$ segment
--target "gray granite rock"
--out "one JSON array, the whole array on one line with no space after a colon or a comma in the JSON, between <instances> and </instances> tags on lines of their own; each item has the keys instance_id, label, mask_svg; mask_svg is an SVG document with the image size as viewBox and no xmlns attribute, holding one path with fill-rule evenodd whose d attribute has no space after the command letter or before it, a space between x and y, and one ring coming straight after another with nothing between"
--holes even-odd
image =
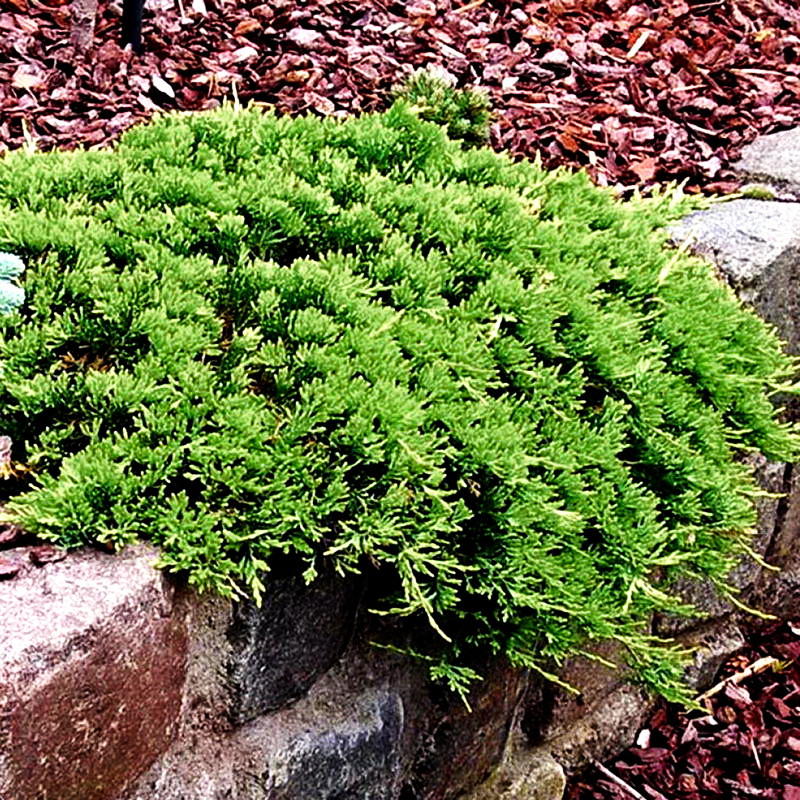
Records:
<instances>
[{"instance_id":1,"label":"gray granite rock","mask_svg":"<svg viewBox=\"0 0 800 800\"><path fill-rule=\"evenodd\" d=\"M733 171L750 183L761 184L773 188L777 198L800 199L800 129L796 128L759 137L743 148L740 160L733 164Z\"/></svg>"},{"instance_id":2,"label":"gray granite rock","mask_svg":"<svg viewBox=\"0 0 800 800\"><path fill-rule=\"evenodd\" d=\"M177 593L176 603L188 629L187 679L184 686L178 734L169 751L151 765L147 771L124 795L124 800L238 800L236 780L249 756L234 735L237 727L300 698L336 662L351 636L358 589L354 583L328 574L309 586L300 580L267 577L267 587L261 607L249 602L234 603L218 596L200 596L186 588ZM351 689L342 688L343 703L349 702Z\"/></svg>"},{"instance_id":3,"label":"gray granite rock","mask_svg":"<svg viewBox=\"0 0 800 800\"><path fill-rule=\"evenodd\" d=\"M707 257L715 264L743 301L753 306L757 312L773 325L787 342L792 353L800 353L800 298L797 293L800 282L800 204L744 199L714 204L711 208L690 214L672 229L673 240L677 243L690 242L694 252Z\"/></svg>"},{"instance_id":4,"label":"gray granite rock","mask_svg":"<svg viewBox=\"0 0 800 800\"><path fill-rule=\"evenodd\" d=\"M178 741L121 800L293 800L297 798L400 800L420 743L431 724L432 704L426 668L419 661L357 643L299 699L287 706L265 714L241 726L223 730L196 716L193 700L185 704L189 724L184 724ZM224 629L224 615L211 615L214 629ZM209 683L207 673L201 684L212 688L199 694L214 694L215 679ZM211 631L211 650L216 647L217 636ZM199 707L204 714L209 704L202 701ZM187 685L186 698L194 693Z\"/></svg>"},{"instance_id":5,"label":"gray granite rock","mask_svg":"<svg viewBox=\"0 0 800 800\"><path fill-rule=\"evenodd\" d=\"M239 753L230 744L228 740L199 736L190 744L186 742L172 750L154 764L125 794L113 800L246 800L235 793L235 781L240 769Z\"/></svg>"},{"instance_id":6,"label":"gray granite rock","mask_svg":"<svg viewBox=\"0 0 800 800\"><path fill-rule=\"evenodd\" d=\"M229 675L231 695L231 717L237 723L243 723L303 695L320 675L330 668L340 656L351 638L360 591L359 583L353 578L344 578L334 573L322 574L308 586L301 579L266 576L266 591L260 608L248 601L237 604L233 610L233 622L228 634L231 646Z\"/></svg>"},{"instance_id":7,"label":"gray granite rock","mask_svg":"<svg viewBox=\"0 0 800 800\"><path fill-rule=\"evenodd\" d=\"M670 615L657 615L654 621L654 632L662 636L670 637L684 634L696 629L704 629L710 620L719 619L722 627L726 624L723 619L736 611L734 605L719 594L711 582L685 579L677 582L672 591L697 609L698 615L689 617ZM748 457L758 484L765 494L757 498L758 522L751 544L752 550L762 558L769 559L769 552L772 547L783 501L781 497L784 487L786 464L767 461L763 456L756 454ZM764 569L759 562L749 556L744 556L728 577L728 583L738 591L738 598L743 604L758 609L764 607L763 594Z\"/></svg>"},{"instance_id":8,"label":"gray granite rock","mask_svg":"<svg viewBox=\"0 0 800 800\"><path fill-rule=\"evenodd\" d=\"M694 690L700 691L711 685L720 667L732 655L745 646L745 640L734 618L715 620L678 638L678 644L693 650L692 660L685 673L687 685Z\"/></svg>"},{"instance_id":9,"label":"gray granite rock","mask_svg":"<svg viewBox=\"0 0 800 800\"><path fill-rule=\"evenodd\" d=\"M800 538L800 471L796 465L789 465L784 472L784 495L779 502L774 535L766 554L766 561L775 567L779 571L764 571L760 576L757 598L759 607L765 611L784 619L796 618L800 613Z\"/></svg>"},{"instance_id":10,"label":"gray granite rock","mask_svg":"<svg viewBox=\"0 0 800 800\"><path fill-rule=\"evenodd\" d=\"M636 735L653 706L653 699L644 690L632 685L624 684L609 692L602 702L586 709L582 715L577 717L570 727L553 730L546 743L546 748L565 769L575 771L585 766L593 759L603 761L633 743Z\"/></svg>"},{"instance_id":11,"label":"gray granite rock","mask_svg":"<svg viewBox=\"0 0 800 800\"><path fill-rule=\"evenodd\" d=\"M10 800L112 800L168 748L176 732L185 675L186 633L182 616L174 610L174 593L162 574L153 568L157 553L144 546L135 546L116 556L92 551L74 552L61 562L23 569L17 577L0 585L0 606L4 614L0 630L0 797ZM10 552L25 555L25 549Z\"/></svg>"},{"instance_id":12,"label":"gray granite rock","mask_svg":"<svg viewBox=\"0 0 800 800\"><path fill-rule=\"evenodd\" d=\"M472 689L468 697L469 709L456 694L441 690L435 693L439 695L428 716L427 724L417 745L408 785L414 792L412 796L429 800L443 800L457 796L484 781L502 759L511 731L516 712L527 684L526 673L509 665L504 658L496 657L472 665L483 678Z\"/></svg>"},{"instance_id":13,"label":"gray granite rock","mask_svg":"<svg viewBox=\"0 0 800 800\"><path fill-rule=\"evenodd\" d=\"M401 696L390 688L375 687L350 694L344 693L336 675L329 674L317 682L309 694L293 706L265 716L242 728L235 736L235 747L245 756L237 771L235 796L241 800L396 800L400 791L405 710Z\"/></svg>"},{"instance_id":14,"label":"gray granite rock","mask_svg":"<svg viewBox=\"0 0 800 800\"><path fill-rule=\"evenodd\" d=\"M559 671L559 676L568 684L581 691L575 695L548 683L533 687L526 698L520 725L530 743L549 751L564 768L570 770L580 769L593 759L604 760L630 744L653 704L653 698L640 688L626 682L624 668L613 669L593 659L578 657L568 660ZM612 643L604 642L593 646L593 654L614 663L619 663L622 653Z\"/></svg>"}]
</instances>

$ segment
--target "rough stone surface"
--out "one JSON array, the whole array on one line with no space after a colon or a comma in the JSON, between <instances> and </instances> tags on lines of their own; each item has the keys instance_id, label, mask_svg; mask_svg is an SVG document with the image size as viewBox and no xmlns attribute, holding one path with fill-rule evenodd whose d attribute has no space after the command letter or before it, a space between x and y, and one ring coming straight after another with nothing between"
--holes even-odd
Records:
<instances>
[{"instance_id":1,"label":"rough stone surface","mask_svg":"<svg viewBox=\"0 0 800 800\"><path fill-rule=\"evenodd\" d=\"M693 649L692 661L687 667L685 675L687 686L698 691L711 685L719 669L726 659L745 646L745 640L739 627L733 618L722 620L715 620L678 638L678 644Z\"/></svg>"},{"instance_id":2,"label":"rough stone surface","mask_svg":"<svg viewBox=\"0 0 800 800\"><path fill-rule=\"evenodd\" d=\"M235 794L235 775L241 767L237 759L238 755L226 738L218 739L200 736L190 745L186 744L172 750L155 764L133 787L114 800L250 800L245 796Z\"/></svg>"},{"instance_id":3,"label":"rough stone surface","mask_svg":"<svg viewBox=\"0 0 800 800\"><path fill-rule=\"evenodd\" d=\"M800 129L796 128L759 137L743 148L740 160L733 165L733 171L746 180L774 187L777 197L789 199L800 199Z\"/></svg>"},{"instance_id":4,"label":"rough stone surface","mask_svg":"<svg viewBox=\"0 0 800 800\"><path fill-rule=\"evenodd\" d=\"M322 677L307 695L290 707L265 715L224 736L198 738L169 754L127 800L398 800L403 774L403 752L406 723L405 707L399 693L385 686L362 687L357 691L348 691L346 678L335 672Z\"/></svg>"},{"instance_id":5,"label":"rough stone surface","mask_svg":"<svg viewBox=\"0 0 800 800\"><path fill-rule=\"evenodd\" d=\"M232 698L232 717L236 723L246 722L268 711L276 709L305 693L318 677L333 665L351 639L360 590L357 580L332 574L322 574L308 586L300 579L266 577L267 588L260 608L250 601L235 605L229 637L231 644L230 683Z\"/></svg>"},{"instance_id":6,"label":"rough stone surface","mask_svg":"<svg viewBox=\"0 0 800 800\"><path fill-rule=\"evenodd\" d=\"M751 545L754 552L762 558L766 558L772 544L779 521L781 498L785 490L785 480L787 465L783 463L771 462L759 455L752 455L747 460L752 466L758 484L765 494L756 499L758 521ZM729 577L730 584L740 590L740 597L746 603L754 602L754 591L764 568L754 558L745 558L733 571Z\"/></svg>"},{"instance_id":7,"label":"rough stone surface","mask_svg":"<svg viewBox=\"0 0 800 800\"><path fill-rule=\"evenodd\" d=\"M224 652L204 662L190 652L181 734L171 749L124 796L124 800L402 800L449 800L478 785L500 762L526 681L526 675L502 662L475 665L487 679L470 693L471 714L458 697L431 686L425 665L417 660L367 645L368 633L363 630L334 668L320 676L303 698L238 727L215 726L219 677L210 669ZM225 628L226 613L206 605L187 614L190 630L205 630L203 649L213 653Z\"/></svg>"},{"instance_id":8,"label":"rough stone surface","mask_svg":"<svg viewBox=\"0 0 800 800\"><path fill-rule=\"evenodd\" d=\"M757 598L760 609L785 619L800 616L800 549L798 545L800 538L800 474L795 464L786 469L784 476L784 496L778 507L775 534L766 555L766 561L779 568L779 572L764 572L760 577Z\"/></svg>"},{"instance_id":9,"label":"rough stone surface","mask_svg":"<svg viewBox=\"0 0 800 800\"><path fill-rule=\"evenodd\" d=\"M431 722L418 750L409 787L415 790L414 796L430 800L439 800L455 797L486 779L502 758L526 683L526 674L512 667L502 659L477 666L483 680L473 688L468 698L469 708L456 695L442 693L430 716Z\"/></svg>"},{"instance_id":10,"label":"rough stone surface","mask_svg":"<svg viewBox=\"0 0 800 800\"><path fill-rule=\"evenodd\" d=\"M400 694L387 687L374 687L349 694L342 691L342 685L335 673L321 678L306 697L291 707L266 716L242 728L235 738L235 746L244 754L246 767L237 771L235 796L241 800L392 800L399 795L402 772L402 747L405 722L405 708Z\"/></svg>"},{"instance_id":11,"label":"rough stone surface","mask_svg":"<svg viewBox=\"0 0 800 800\"><path fill-rule=\"evenodd\" d=\"M780 463L770 462L761 456L749 456L758 484L766 495L757 498L758 522L751 544L753 551L763 559L768 559L779 524L787 465ZM724 618L736 612L733 604L721 596L709 581L680 580L673 591L697 609L699 615L690 617L680 617L672 615L658 615L654 621L654 633L669 637L680 635L706 625L710 620ZM728 577L729 584L739 590L738 599L745 604L759 609L764 607L762 586L764 569L757 560L749 556L744 556Z\"/></svg>"},{"instance_id":12,"label":"rough stone surface","mask_svg":"<svg viewBox=\"0 0 800 800\"><path fill-rule=\"evenodd\" d=\"M579 717L570 728L553 733L553 738L547 740L547 749L565 769L573 771L584 767L592 758L603 761L633 742L652 706L653 700L640 688L630 685L623 685L610 693L603 702L586 710L583 716Z\"/></svg>"},{"instance_id":13,"label":"rough stone surface","mask_svg":"<svg viewBox=\"0 0 800 800\"><path fill-rule=\"evenodd\" d=\"M582 691L578 696L550 684L533 685L524 702L521 727L531 744L540 745L547 750L568 770L580 769L594 758L602 760L631 743L648 712L652 708L653 700L644 690L625 682L623 669L611 669L592 659L580 657L568 661L558 673L566 683ZM594 648L594 654L617 664L621 655L612 644L602 643Z\"/></svg>"},{"instance_id":14,"label":"rough stone surface","mask_svg":"<svg viewBox=\"0 0 800 800\"><path fill-rule=\"evenodd\" d=\"M188 633L187 667L177 736L170 749L141 776L119 800L231 800L233 790L236 754L229 744L227 734L231 731L230 712L230 688L227 669L232 654L227 636L233 614L231 601L218 596L197 596L194 592L184 589L177 593L175 610L183 615Z\"/></svg>"},{"instance_id":15,"label":"rough stone surface","mask_svg":"<svg viewBox=\"0 0 800 800\"><path fill-rule=\"evenodd\" d=\"M564 682L579 691L578 695L562 689L555 684L543 681L532 686L525 699L525 708L522 725L531 742L539 742L553 739L570 730L576 722L586 715L589 709L602 706L608 697L625 684L623 670L610 668L593 659L578 657L568 660L559 671L559 675ZM593 648L594 655L613 663L618 663L622 655L618 647L611 643L603 642Z\"/></svg>"},{"instance_id":16,"label":"rough stone surface","mask_svg":"<svg viewBox=\"0 0 800 800\"><path fill-rule=\"evenodd\" d=\"M671 230L675 243L692 242L694 251L711 259L718 267L743 301L752 305L787 341L791 352L800 353L800 301L797 290L800 267L800 204L744 199L716 204L710 208L689 215Z\"/></svg>"},{"instance_id":17,"label":"rough stone surface","mask_svg":"<svg viewBox=\"0 0 800 800\"><path fill-rule=\"evenodd\" d=\"M275 800L299 797L346 798L399 800L402 784L409 774L418 745L430 723L432 704L426 668L418 661L370 647L359 639L331 670L317 680L303 699L238 727L211 726L208 715L216 706L206 700L219 685L219 675L209 678L208 665L197 660L199 684L207 689L198 693L191 685L191 665L184 706L189 722L184 724L178 741L122 800ZM206 630L204 647L213 650L219 646L220 631L225 632L225 611L206 607L193 623Z\"/></svg>"},{"instance_id":18,"label":"rough stone surface","mask_svg":"<svg viewBox=\"0 0 800 800\"><path fill-rule=\"evenodd\" d=\"M680 578L672 589L673 593L694 607L697 613L691 616L680 616L672 614L658 614L654 616L653 630L656 635L669 638L686 634L714 620L720 620L734 613L734 605L720 595L712 582L706 580L688 579Z\"/></svg>"},{"instance_id":19,"label":"rough stone surface","mask_svg":"<svg viewBox=\"0 0 800 800\"><path fill-rule=\"evenodd\" d=\"M518 734L511 740L503 763L488 780L469 793L463 796L463 800L562 800L566 786L566 778L563 768L550 753L541 748L532 748L527 744L522 736Z\"/></svg>"},{"instance_id":20,"label":"rough stone surface","mask_svg":"<svg viewBox=\"0 0 800 800\"><path fill-rule=\"evenodd\" d=\"M181 738L194 737L197 732L225 732L231 729L232 688L229 679L228 670L232 656L231 647L228 635L232 624L233 612L232 604L228 599L215 595L199 596L188 588L183 588L178 594L177 605L185 620L189 643L187 662L187 672L181 712Z\"/></svg>"},{"instance_id":21,"label":"rough stone surface","mask_svg":"<svg viewBox=\"0 0 800 800\"><path fill-rule=\"evenodd\" d=\"M10 800L111 800L170 745L179 713L185 669L186 635L181 616L173 612L173 594L162 574L151 568L156 554L142 545L115 556L88 551L74 553L63 561L23 570L18 577L0 585L3 620L0 633L0 797Z\"/></svg>"}]
</instances>

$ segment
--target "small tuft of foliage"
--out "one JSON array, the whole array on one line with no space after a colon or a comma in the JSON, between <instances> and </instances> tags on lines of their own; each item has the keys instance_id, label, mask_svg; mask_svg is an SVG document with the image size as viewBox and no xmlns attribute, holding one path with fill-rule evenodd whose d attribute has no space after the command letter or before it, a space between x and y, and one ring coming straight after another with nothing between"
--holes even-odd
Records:
<instances>
[{"instance_id":1,"label":"small tuft of foliage","mask_svg":"<svg viewBox=\"0 0 800 800\"><path fill-rule=\"evenodd\" d=\"M768 186L756 184L755 185L745 186L740 193L742 197L751 199L764 200L774 200L776 197L774 190Z\"/></svg>"},{"instance_id":2,"label":"small tuft of foliage","mask_svg":"<svg viewBox=\"0 0 800 800\"><path fill-rule=\"evenodd\" d=\"M414 618L440 634L441 649L428 652L433 674L461 690L472 675L463 657L473 647L505 652L516 663L544 671L599 638L618 641L639 679L672 697L680 695L675 651L644 633L651 613L686 608L668 589L677 576L707 577L722 586L754 523L756 487L742 456L753 449L779 460L797 453L796 432L778 421L771 401L795 371L775 334L713 277L707 263L665 249L664 225L684 210L674 195L622 204L578 174L550 173L484 149L465 150L401 101L386 113L348 120L288 119L228 108L209 114L167 116L129 131L116 149L96 152L11 153L0 162L0 247L25 259L25 303L0 319L0 434L11 437L19 472L3 485L6 514L27 529L69 548L100 541L118 548L143 537L162 547L162 567L185 574L198 589L259 597L278 553L301 558L307 581L326 563L342 571L380 570L383 591L376 611Z\"/></svg>"},{"instance_id":3,"label":"small tuft of foliage","mask_svg":"<svg viewBox=\"0 0 800 800\"><path fill-rule=\"evenodd\" d=\"M394 90L395 99L410 103L420 118L442 126L451 139L462 141L465 146L486 145L489 140L489 127L491 119L491 103L488 93L484 90L472 88L456 88L447 83L443 78L428 70L421 69L415 72Z\"/></svg>"}]
</instances>

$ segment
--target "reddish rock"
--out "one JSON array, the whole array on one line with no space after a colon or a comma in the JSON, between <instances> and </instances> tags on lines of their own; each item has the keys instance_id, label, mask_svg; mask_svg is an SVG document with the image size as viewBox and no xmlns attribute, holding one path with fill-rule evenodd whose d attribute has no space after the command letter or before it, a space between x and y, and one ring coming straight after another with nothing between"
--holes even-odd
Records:
<instances>
[{"instance_id":1,"label":"reddish rock","mask_svg":"<svg viewBox=\"0 0 800 800\"><path fill-rule=\"evenodd\" d=\"M0 524L0 545L9 546L20 539L23 534L21 527L13 524Z\"/></svg>"},{"instance_id":2,"label":"reddish rock","mask_svg":"<svg viewBox=\"0 0 800 800\"><path fill-rule=\"evenodd\" d=\"M0 797L16 800L112 800L166 749L173 736L181 704L185 667L186 637L182 616L173 611L173 594L162 574L152 568L155 551L138 545L115 557L92 551L71 554L67 559L22 570L16 579L0 585L3 619L0 641Z\"/></svg>"},{"instance_id":3,"label":"reddish rock","mask_svg":"<svg viewBox=\"0 0 800 800\"><path fill-rule=\"evenodd\" d=\"M38 546L32 546L29 550L29 558L32 563L37 566L42 566L46 564L63 560L67 556L67 551L61 548L48 545L40 545Z\"/></svg>"},{"instance_id":4,"label":"reddish rock","mask_svg":"<svg viewBox=\"0 0 800 800\"><path fill-rule=\"evenodd\" d=\"M0 555L0 580L16 577L22 569L23 565L20 559L9 554L10 555Z\"/></svg>"},{"instance_id":5,"label":"reddish rock","mask_svg":"<svg viewBox=\"0 0 800 800\"><path fill-rule=\"evenodd\" d=\"M469 710L458 696L449 692L431 712L428 735L423 738L410 781L410 785L419 797L425 800L443 800L456 797L485 780L501 760L526 683L525 672L512 667L502 659L494 659L477 670L485 678L475 685L469 695Z\"/></svg>"}]
</instances>

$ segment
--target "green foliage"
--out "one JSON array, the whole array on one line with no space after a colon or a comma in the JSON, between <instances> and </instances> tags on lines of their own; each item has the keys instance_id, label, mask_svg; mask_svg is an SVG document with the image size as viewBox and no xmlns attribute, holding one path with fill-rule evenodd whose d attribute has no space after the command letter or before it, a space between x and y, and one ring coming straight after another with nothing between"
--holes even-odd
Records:
<instances>
[{"instance_id":1,"label":"green foliage","mask_svg":"<svg viewBox=\"0 0 800 800\"><path fill-rule=\"evenodd\" d=\"M795 432L777 421L770 400L794 371L775 335L712 276L706 263L666 250L663 224L683 211L670 196L621 204L577 174L548 173L482 149L463 150L399 101L388 113L350 120L280 119L251 110L168 116L130 131L114 151L7 155L0 163L0 247L25 259L25 304L0 320L0 433L12 437L14 461L29 469L5 484L7 514L28 529L68 547L101 541L118 547L145 537L163 548L162 565L204 590L261 595L273 555L299 556L311 581L324 559L343 571L381 571L380 613L408 616L440 634L441 648L427 649L434 673L460 690L471 674L461 657L474 646L507 653L517 663L544 671L597 638L621 642L638 677L674 697L678 681L673 654L643 633L649 613L682 607L667 589L675 576L707 576L720 584L754 524L754 482L741 456L754 449L781 460L796 453Z\"/></svg>"},{"instance_id":2,"label":"green foliage","mask_svg":"<svg viewBox=\"0 0 800 800\"><path fill-rule=\"evenodd\" d=\"M491 119L491 103L487 93L480 89L457 89L451 86L440 77L428 70L418 70L395 90L395 98L410 103L421 119L443 126L450 138L462 141L466 145L470 146L487 144L489 138L489 126Z\"/></svg>"},{"instance_id":3,"label":"green foliage","mask_svg":"<svg viewBox=\"0 0 800 800\"><path fill-rule=\"evenodd\" d=\"M761 185L752 185L743 188L740 193L742 197L760 200L776 200L774 191L770 187Z\"/></svg>"}]
</instances>

